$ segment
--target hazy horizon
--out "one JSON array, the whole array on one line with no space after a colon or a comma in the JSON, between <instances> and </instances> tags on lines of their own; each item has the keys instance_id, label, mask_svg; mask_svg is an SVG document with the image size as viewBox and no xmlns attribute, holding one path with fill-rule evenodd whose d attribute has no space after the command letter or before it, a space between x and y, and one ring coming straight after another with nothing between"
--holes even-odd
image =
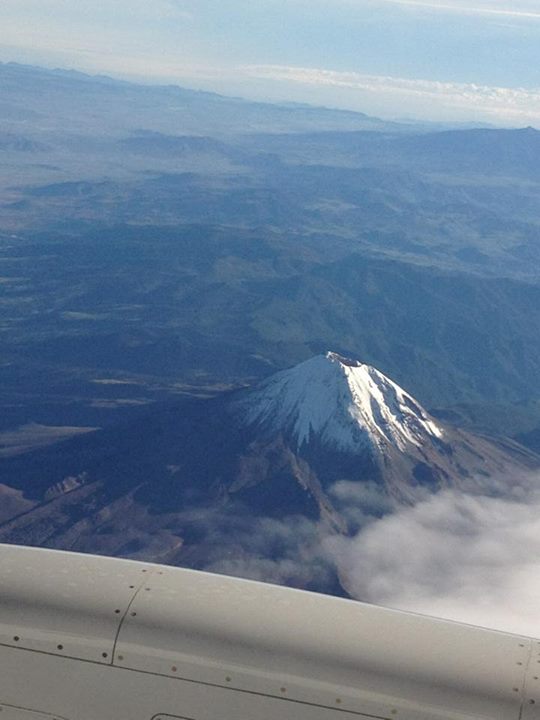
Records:
<instances>
[{"instance_id":1,"label":"hazy horizon","mask_svg":"<svg viewBox=\"0 0 540 720\"><path fill-rule=\"evenodd\" d=\"M505 126L540 125L540 94L535 73L540 47L540 9L534 0L478 0L474 3L458 0L316 0L308 4L305 0L261 0L256 3L235 0L224 7L214 0L158 0L150 6L141 0L91 3L60 0L5 0L0 9L0 60L76 70L147 83L166 83L270 102L297 102L357 111L385 118L488 123Z\"/></svg>"}]
</instances>

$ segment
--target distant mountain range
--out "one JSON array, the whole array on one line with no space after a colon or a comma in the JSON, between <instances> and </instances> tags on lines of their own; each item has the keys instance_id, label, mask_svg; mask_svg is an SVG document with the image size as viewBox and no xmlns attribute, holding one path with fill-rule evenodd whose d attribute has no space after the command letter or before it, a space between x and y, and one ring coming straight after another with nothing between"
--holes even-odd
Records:
<instances>
[{"instance_id":1,"label":"distant mountain range","mask_svg":"<svg viewBox=\"0 0 540 720\"><path fill-rule=\"evenodd\" d=\"M0 63L0 121L22 121L39 118L51 130L61 121L65 122L66 139L71 139L73 131L85 129L92 137L102 136L105 127L118 133L150 129L162 132L196 135L234 134L240 132L287 132L366 129L373 130L408 129L411 124L387 122L361 113L293 103L280 104L257 102L171 85L141 85L100 75L90 75L75 71L53 70L15 63ZM85 116L90 109L93 114Z\"/></svg>"},{"instance_id":2,"label":"distant mountain range","mask_svg":"<svg viewBox=\"0 0 540 720\"><path fill-rule=\"evenodd\" d=\"M282 581L338 592L332 568L312 567L318 535L355 532L367 516L382 514L444 488L458 488L473 492L504 493L508 477L517 484L540 465L540 457L509 441L488 439L462 431L434 420L413 397L373 367L328 352L272 376L258 386L211 399L191 400L149 415L124 427L84 435L50 448L4 460L0 465L2 509L1 541L134 557L274 579L275 563L289 561L291 568ZM297 527L298 537L290 541Z\"/></svg>"}]
</instances>

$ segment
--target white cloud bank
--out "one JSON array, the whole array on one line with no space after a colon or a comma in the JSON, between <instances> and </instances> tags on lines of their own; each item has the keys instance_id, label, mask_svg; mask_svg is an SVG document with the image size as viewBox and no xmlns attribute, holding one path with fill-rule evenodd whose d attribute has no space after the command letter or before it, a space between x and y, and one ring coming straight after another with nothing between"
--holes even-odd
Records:
<instances>
[{"instance_id":1,"label":"white cloud bank","mask_svg":"<svg viewBox=\"0 0 540 720\"><path fill-rule=\"evenodd\" d=\"M536 19L540 20L540 10L537 0L518 0L514 3L507 0L477 0L472 2L469 0L377 0L381 3L397 5L419 9L425 9L471 15L478 15L508 18Z\"/></svg>"},{"instance_id":2,"label":"white cloud bank","mask_svg":"<svg viewBox=\"0 0 540 720\"><path fill-rule=\"evenodd\" d=\"M370 75L354 72L341 72L323 69L269 65L252 65L241 68L241 72L249 77L323 88L333 88L345 91L356 91L359 96L372 99L376 97L389 100L399 106L399 98L407 105L420 110L439 106L442 112L474 115L489 117L494 121L524 123L540 123L540 88L531 89L520 87L512 88L466 83L448 82Z\"/></svg>"},{"instance_id":3,"label":"white cloud bank","mask_svg":"<svg viewBox=\"0 0 540 720\"><path fill-rule=\"evenodd\" d=\"M526 500L508 500L467 495L446 491L416 505L375 521L360 531L354 539L336 538L326 540L327 548L339 568L342 579L353 597L368 602L540 638L540 494Z\"/></svg>"}]
</instances>

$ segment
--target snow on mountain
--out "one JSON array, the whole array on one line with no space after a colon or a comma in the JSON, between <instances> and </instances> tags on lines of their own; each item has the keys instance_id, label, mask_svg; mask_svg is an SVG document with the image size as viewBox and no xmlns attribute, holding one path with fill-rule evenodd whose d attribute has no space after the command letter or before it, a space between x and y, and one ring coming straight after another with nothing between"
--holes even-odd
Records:
<instances>
[{"instance_id":1,"label":"snow on mountain","mask_svg":"<svg viewBox=\"0 0 540 720\"><path fill-rule=\"evenodd\" d=\"M284 432L292 436L299 448L315 437L322 444L340 451L358 453L373 445L380 449L389 444L404 452L411 444L419 448L427 441L442 438L443 431L410 395L374 367L344 358L333 352L328 352L272 376L239 403L246 425L259 425L270 431Z\"/></svg>"}]
</instances>

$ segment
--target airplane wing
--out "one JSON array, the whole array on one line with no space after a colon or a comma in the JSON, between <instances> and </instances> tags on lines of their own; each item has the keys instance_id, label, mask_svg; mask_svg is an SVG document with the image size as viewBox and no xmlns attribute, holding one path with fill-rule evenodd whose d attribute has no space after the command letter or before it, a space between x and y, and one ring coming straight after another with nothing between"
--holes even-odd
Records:
<instances>
[{"instance_id":1,"label":"airplane wing","mask_svg":"<svg viewBox=\"0 0 540 720\"><path fill-rule=\"evenodd\" d=\"M125 560L0 544L0 720L281 720L530 720L540 718L540 641L302 591L188 570Z\"/></svg>"}]
</instances>

